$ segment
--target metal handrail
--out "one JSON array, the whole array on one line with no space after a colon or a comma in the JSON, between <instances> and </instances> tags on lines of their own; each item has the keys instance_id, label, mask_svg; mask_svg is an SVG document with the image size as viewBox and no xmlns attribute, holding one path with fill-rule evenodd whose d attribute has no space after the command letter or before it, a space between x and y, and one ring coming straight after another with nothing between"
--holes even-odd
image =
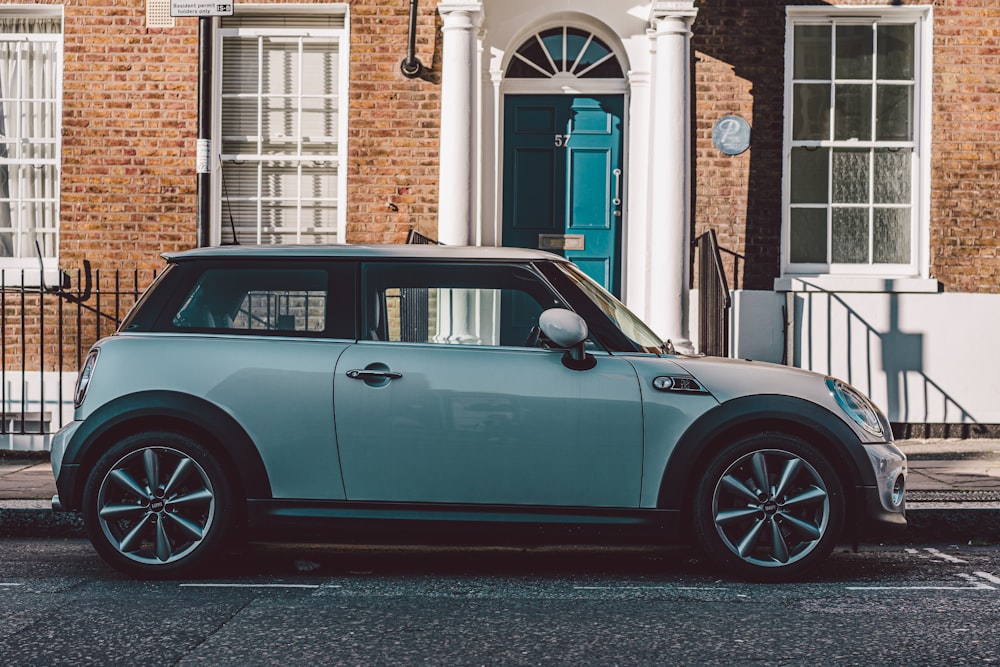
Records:
<instances>
[{"instance_id":1,"label":"metal handrail","mask_svg":"<svg viewBox=\"0 0 1000 667\"><path fill-rule=\"evenodd\" d=\"M695 239L698 261L699 345L699 351L707 355L729 357L729 314L732 302L715 231L709 230Z\"/></svg>"}]
</instances>

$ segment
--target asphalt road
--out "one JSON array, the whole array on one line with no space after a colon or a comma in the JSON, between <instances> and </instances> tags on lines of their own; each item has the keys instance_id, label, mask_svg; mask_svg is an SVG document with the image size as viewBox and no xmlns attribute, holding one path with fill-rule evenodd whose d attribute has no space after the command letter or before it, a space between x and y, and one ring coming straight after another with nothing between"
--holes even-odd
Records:
<instances>
[{"instance_id":1,"label":"asphalt road","mask_svg":"<svg viewBox=\"0 0 1000 667\"><path fill-rule=\"evenodd\" d=\"M108 569L84 540L0 539L0 662L4 665L282 665L691 665L934 665L1000 662L1000 546L920 545L864 546L860 554L838 549L824 569L807 581L770 586L727 581L687 550L613 549L499 549L337 548L300 545L251 545L194 580L155 582L132 581Z\"/></svg>"}]
</instances>

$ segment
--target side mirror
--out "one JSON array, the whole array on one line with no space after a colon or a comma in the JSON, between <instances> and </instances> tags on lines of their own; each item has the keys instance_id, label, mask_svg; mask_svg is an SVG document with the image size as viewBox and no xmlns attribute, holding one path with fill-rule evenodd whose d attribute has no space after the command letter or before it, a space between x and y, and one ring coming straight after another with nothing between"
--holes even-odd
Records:
<instances>
[{"instance_id":1,"label":"side mirror","mask_svg":"<svg viewBox=\"0 0 1000 667\"><path fill-rule=\"evenodd\" d=\"M586 322L577 314L566 309L558 308L545 310L539 317L539 326L543 335L556 346L568 350L563 358L564 365L574 370L587 370L596 366L596 359L585 352L585 342L589 334Z\"/></svg>"}]
</instances>

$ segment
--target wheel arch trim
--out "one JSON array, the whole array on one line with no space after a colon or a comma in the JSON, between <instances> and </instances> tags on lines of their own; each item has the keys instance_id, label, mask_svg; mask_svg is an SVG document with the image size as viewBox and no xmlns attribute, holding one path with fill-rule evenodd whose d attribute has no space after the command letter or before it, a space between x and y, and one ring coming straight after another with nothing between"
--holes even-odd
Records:
<instances>
[{"instance_id":1,"label":"wheel arch trim","mask_svg":"<svg viewBox=\"0 0 1000 667\"><path fill-rule=\"evenodd\" d=\"M82 422L67 445L63 460L63 470L75 472L69 482L71 488L59 488L61 503L71 510L79 507L85 480L79 469L84 463L95 461L117 437L125 433L164 427L163 422L186 425L191 435L205 434L208 439L204 446L225 456L224 467L231 467L238 475L238 483L248 498L272 498L270 481L261 456L251 438L235 418L220 407L202 398L180 392L161 390L152 390L122 396L101 406Z\"/></svg>"},{"instance_id":2,"label":"wheel arch trim","mask_svg":"<svg viewBox=\"0 0 1000 667\"><path fill-rule=\"evenodd\" d=\"M874 474L869 463L861 441L848 425L822 406L800 398L778 395L756 395L732 400L715 407L700 416L683 434L670 454L662 477L658 494L657 507L665 509L680 509L690 498L690 491L695 485L696 467L702 459L730 440L753 432L770 431L786 432L806 438L828 457L836 469L848 475L842 482L850 505L851 487L875 484Z\"/></svg>"}]
</instances>

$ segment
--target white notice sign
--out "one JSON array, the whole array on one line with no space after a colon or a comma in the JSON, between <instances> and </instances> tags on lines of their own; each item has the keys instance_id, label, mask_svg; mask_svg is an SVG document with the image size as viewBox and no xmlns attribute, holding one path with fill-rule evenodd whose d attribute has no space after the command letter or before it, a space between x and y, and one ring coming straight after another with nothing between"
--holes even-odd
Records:
<instances>
[{"instance_id":1,"label":"white notice sign","mask_svg":"<svg viewBox=\"0 0 1000 667\"><path fill-rule=\"evenodd\" d=\"M213 2L202 0L170 0L170 16L175 17L200 17L223 16L232 16L234 12L234 4L231 2Z\"/></svg>"}]
</instances>

